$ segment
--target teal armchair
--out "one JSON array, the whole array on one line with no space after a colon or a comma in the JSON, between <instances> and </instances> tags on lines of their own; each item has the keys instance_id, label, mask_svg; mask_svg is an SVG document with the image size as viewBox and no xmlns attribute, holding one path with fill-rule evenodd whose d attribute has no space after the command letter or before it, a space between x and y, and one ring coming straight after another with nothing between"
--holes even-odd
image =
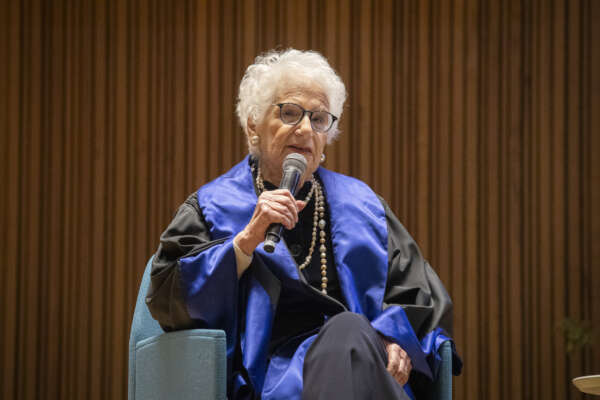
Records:
<instances>
[{"instance_id":1,"label":"teal armchair","mask_svg":"<svg viewBox=\"0 0 600 400\"><path fill-rule=\"evenodd\" d=\"M162 400L166 399L191 400L226 400L226 353L225 332L220 330L194 329L165 333L157 322L150 314L145 302L146 293L150 283L151 259L147 265L142 279L134 313L129 342L129 367L128 400Z\"/></svg>"},{"instance_id":2,"label":"teal armchair","mask_svg":"<svg viewBox=\"0 0 600 400\"><path fill-rule=\"evenodd\" d=\"M129 346L129 367L128 400L164 400L168 399L189 400L226 400L226 347L225 332L220 330L196 329L165 333L157 322L151 317L145 302L145 298L150 282L151 259L145 269L139 291L132 322ZM440 349L442 361L437 380L428 386L427 392L421 395L428 400L450 400L452 396L452 351L450 342L444 342Z\"/></svg>"}]
</instances>

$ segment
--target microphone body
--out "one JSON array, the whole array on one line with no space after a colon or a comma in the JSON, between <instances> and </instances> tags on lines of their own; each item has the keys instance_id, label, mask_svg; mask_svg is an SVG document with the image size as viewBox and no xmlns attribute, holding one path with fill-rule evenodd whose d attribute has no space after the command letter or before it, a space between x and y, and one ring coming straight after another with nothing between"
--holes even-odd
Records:
<instances>
[{"instance_id":1,"label":"microphone body","mask_svg":"<svg viewBox=\"0 0 600 400\"><path fill-rule=\"evenodd\" d=\"M307 163L305 157L297 153L292 153L286 157L283 163L283 173L279 188L282 189L287 189L295 196L300 178L305 172ZM275 247L280 240L283 228L282 224L271 224L266 232L263 248L266 252L271 253L274 251Z\"/></svg>"}]
</instances>

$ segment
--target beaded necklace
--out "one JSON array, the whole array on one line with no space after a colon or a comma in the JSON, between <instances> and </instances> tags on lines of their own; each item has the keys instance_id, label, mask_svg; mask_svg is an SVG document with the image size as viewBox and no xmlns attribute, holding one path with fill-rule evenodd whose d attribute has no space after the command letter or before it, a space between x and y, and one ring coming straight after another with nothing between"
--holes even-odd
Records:
<instances>
[{"instance_id":1,"label":"beaded necklace","mask_svg":"<svg viewBox=\"0 0 600 400\"><path fill-rule=\"evenodd\" d=\"M321 292L327 295L327 272L326 239L326 234L325 229L326 223L324 218L325 214L324 199L322 188L318 181L313 176L311 179L311 188L304 201L308 204L312 198L313 192L315 192L315 206L313 214L313 223L311 243L308 254L303 263L298 266L301 271L310 264L316 243L317 235L317 231L319 231L319 241L320 245L319 249L320 255L321 281ZM256 181L256 185L260 194L265 190L260 165L257 169ZM254 165L251 170L254 172Z\"/></svg>"}]
</instances>

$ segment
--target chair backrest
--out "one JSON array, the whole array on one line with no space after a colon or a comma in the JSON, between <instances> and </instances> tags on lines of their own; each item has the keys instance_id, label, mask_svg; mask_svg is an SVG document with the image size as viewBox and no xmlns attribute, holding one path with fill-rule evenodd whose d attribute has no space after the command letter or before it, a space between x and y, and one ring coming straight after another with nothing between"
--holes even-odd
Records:
<instances>
[{"instance_id":1,"label":"chair backrest","mask_svg":"<svg viewBox=\"0 0 600 400\"><path fill-rule=\"evenodd\" d=\"M152 318L145 301L147 291L150 284L150 280L152 257L148 262L145 268L139 290L135 307L131 328L129 344L129 387L132 388L133 373L132 375L135 350L136 343L142 340L152 336L158 335L164 332L157 321Z\"/></svg>"},{"instance_id":2,"label":"chair backrest","mask_svg":"<svg viewBox=\"0 0 600 400\"><path fill-rule=\"evenodd\" d=\"M151 315L146 304L145 298L150 284L151 267L153 256L148 262L144 271L137 298L130 334L130 349L138 342L148 337L160 334L164 332L156 320Z\"/></svg>"}]
</instances>

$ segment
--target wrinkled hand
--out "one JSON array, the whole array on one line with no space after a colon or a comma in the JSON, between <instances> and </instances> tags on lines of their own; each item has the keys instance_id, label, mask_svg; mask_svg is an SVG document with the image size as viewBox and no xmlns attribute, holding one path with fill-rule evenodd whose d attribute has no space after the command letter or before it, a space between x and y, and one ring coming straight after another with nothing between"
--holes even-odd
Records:
<instances>
[{"instance_id":1,"label":"wrinkled hand","mask_svg":"<svg viewBox=\"0 0 600 400\"><path fill-rule=\"evenodd\" d=\"M407 383L412 369L412 363L406 352L397 344L389 341L386 338L382 337L388 356L388 362L387 369L398 383L403 386Z\"/></svg>"},{"instance_id":2,"label":"wrinkled hand","mask_svg":"<svg viewBox=\"0 0 600 400\"><path fill-rule=\"evenodd\" d=\"M298 221L298 214L306 205L305 201L296 200L288 189L278 189L271 191L264 191L259 197L252 217L250 221L243 231L236 236L236 245L249 256L254 250L264 239L267 228L272 224L280 223L288 230L293 228Z\"/></svg>"}]
</instances>

